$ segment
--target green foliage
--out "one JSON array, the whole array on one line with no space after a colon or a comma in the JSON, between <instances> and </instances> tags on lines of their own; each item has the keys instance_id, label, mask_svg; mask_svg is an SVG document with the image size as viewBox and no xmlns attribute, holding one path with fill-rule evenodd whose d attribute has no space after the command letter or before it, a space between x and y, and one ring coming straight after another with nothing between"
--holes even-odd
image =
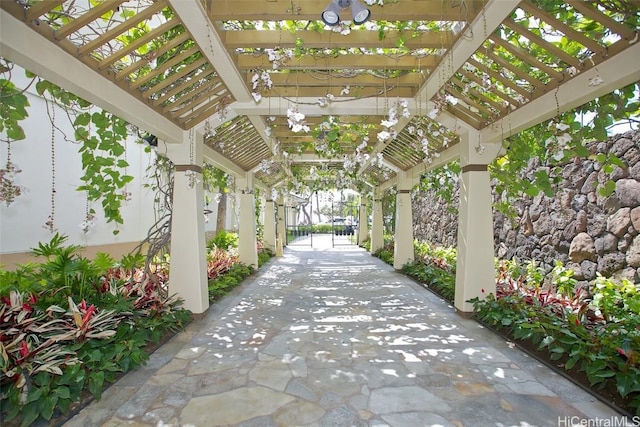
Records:
<instances>
[{"instance_id":1,"label":"green foliage","mask_svg":"<svg viewBox=\"0 0 640 427\"><path fill-rule=\"evenodd\" d=\"M78 191L86 191L89 201L100 201L107 222L121 224L123 220L120 211L122 204L130 197L125 187L134 179L125 172L128 163L125 158L125 141L127 137L127 122L102 110L92 113L88 110L91 104L76 96L45 80L39 79L36 84L36 91L43 97L47 94L53 99L56 105L66 109L75 132L75 139L81 143L79 150L81 156L84 175L80 178L84 183L78 186ZM6 127L9 137L13 139L25 139L24 131L16 124L28 115L25 108L29 105L24 95L16 89L14 85L7 81L1 81L2 85L2 106L0 110L0 127ZM38 77L27 71L28 76L35 79ZM91 209L90 214L96 213ZM116 228L114 234L119 233Z\"/></svg>"},{"instance_id":2,"label":"green foliage","mask_svg":"<svg viewBox=\"0 0 640 427\"><path fill-rule=\"evenodd\" d=\"M237 262L226 272L214 278L210 279L208 287L209 291L209 298L211 302L219 299L225 295L238 285L248 276L253 273L253 269L250 267Z\"/></svg>"},{"instance_id":3,"label":"green foliage","mask_svg":"<svg viewBox=\"0 0 640 427\"><path fill-rule=\"evenodd\" d=\"M619 283L599 275L590 288L577 286L572 272L558 263L544 285L540 279L538 270L530 265L524 268L513 263L503 262L499 268L496 294L488 295L484 300L472 299L475 314L480 321L504 330L515 339L530 341L566 370L578 370L584 372L593 388L601 389L610 384L615 386L623 406L635 414L640 415L640 293L633 284L624 279ZM533 272L535 277L529 279L528 272Z\"/></svg>"},{"instance_id":4,"label":"green foliage","mask_svg":"<svg viewBox=\"0 0 640 427\"><path fill-rule=\"evenodd\" d=\"M202 170L203 188L207 191L212 192L221 191L228 192L229 190L227 185L228 175L227 173L221 170L210 164L205 163Z\"/></svg>"},{"instance_id":5,"label":"green foliage","mask_svg":"<svg viewBox=\"0 0 640 427\"><path fill-rule=\"evenodd\" d=\"M402 267L404 273L434 290L446 300L452 302L455 296L455 275L457 256L456 248L438 247L426 242L419 242L415 241L414 246L415 260L411 263L406 264Z\"/></svg>"},{"instance_id":6,"label":"green foliage","mask_svg":"<svg viewBox=\"0 0 640 427\"><path fill-rule=\"evenodd\" d=\"M233 232L228 232L224 230L218 232L214 238L210 239L207 243L207 247L210 248L216 247L224 250L233 249L237 249L238 245L238 234Z\"/></svg>"},{"instance_id":7,"label":"green foliage","mask_svg":"<svg viewBox=\"0 0 640 427\"><path fill-rule=\"evenodd\" d=\"M379 258L388 264L393 266L394 260L394 247L395 243L393 239L393 236L389 235L385 235L383 239L384 241L383 247L375 251L373 255Z\"/></svg>"},{"instance_id":8,"label":"green foliage","mask_svg":"<svg viewBox=\"0 0 640 427\"><path fill-rule=\"evenodd\" d=\"M614 166L625 166L614 154L602 154L594 157L584 145L588 141L603 141L607 139L607 128L617 121L637 117L640 113L640 102L636 96L640 87L638 83L634 83L589 102L571 111L562 113L551 119L504 139L506 154L496 159L490 166L491 177L496 179L496 192L502 196L496 208L507 215L514 215L513 206L516 200L523 196L534 197L541 194L552 197L562 179L560 168L571 158L593 158L600 163L604 171L612 170ZM549 168L536 170L531 177L523 177L521 172L531 166L538 166L542 164L550 164ZM612 180L597 190L604 196L611 194L616 187ZM504 128L503 131L507 136L511 130ZM594 117L589 121L585 121L585 117Z\"/></svg>"},{"instance_id":9,"label":"green foliage","mask_svg":"<svg viewBox=\"0 0 640 427\"><path fill-rule=\"evenodd\" d=\"M262 209L263 209L262 204L262 199L260 190L257 187L254 191L254 214L256 225L256 235L258 240L262 239L264 232L264 226L260 220Z\"/></svg>"},{"instance_id":10,"label":"green foliage","mask_svg":"<svg viewBox=\"0 0 640 427\"><path fill-rule=\"evenodd\" d=\"M260 267L265 264L272 258L275 256L274 252L268 248L262 246L258 248L258 266Z\"/></svg>"},{"instance_id":11,"label":"green foliage","mask_svg":"<svg viewBox=\"0 0 640 427\"><path fill-rule=\"evenodd\" d=\"M457 190L458 180L461 170L459 163L457 160L428 171L422 175L419 185L420 191L433 193L435 198L439 199L447 205L447 210L452 213L457 213L458 209L458 204L455 195Z\"/></svg>"},{"instance_id":12,"label":"green foliage","mask_svg":"<svg viewBox=\"0 0 640 427\"><path fill-rule=\"evenodd\" d=\"M40 243L32 252L43 261L18 267L15 271L0 270L0 393L3 399L0 416L5 421L15 421L25 426L67 413L73 403L78 402L87 390L99 399L105 386L115 380L118 374L137 368L147 360L148 356L146 349L149 343L158 342L165 333L182 328L190 319L190 312L180 308L180 301L174 296L162 298L160 287L166 287L167 273L158 270L153 277L146 275L139 265L133 270L125 270L108 255L100 254L93 261L80 255L78 246L64 246L67 237L56 234L48 243Z\"/></svg>"},{"instance_id":13,"label":"green foliage","mask_svg":"<svg viewBox=\"0 0 640 427\"><path fill-rule=\"evenodd\" d=\"M28 117L28 113L26 107L30 106L27 98L11 81L4 79L0 79L0 133L5 132L8 140L21 140L26 138L23 128L19 125L21 121ZM5 68L4 61L0 61L0 68Z\"/></svg>"}]
</instances>

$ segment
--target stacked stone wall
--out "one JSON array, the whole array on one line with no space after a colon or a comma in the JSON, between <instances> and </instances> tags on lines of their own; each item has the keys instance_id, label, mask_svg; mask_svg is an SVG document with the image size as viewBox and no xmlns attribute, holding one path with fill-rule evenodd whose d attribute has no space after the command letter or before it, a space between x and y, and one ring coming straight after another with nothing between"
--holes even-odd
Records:
<instances>
[{"instance_id":1,"label":"stacked stone wall","mask_svg":"<svg viewBox=\"0 0 640 427\"><path fill-rule=\"evenodd\" d=\"M616 135L603 142L594 142L585 144L593 155L588 159L575 159L559 168L561 183L554 197L539 196L519 199L515 206L519 216L515 220L494 212L494 233L496 256L505 259L535 260L549 272L557 259L575 271L576 278L583 280L592 280L598 271L605 276L624 277L636 283L640 281L640 131L634 131ZM414 197L414 234L417 239L430 241L437 245L454 246L457 239L457 216L447 211L444 203L435 199L430 193L416 193ZM612 153L622 160L624 167L616 167L608 174L594 158L598 153ZM552 173L553 169L548 165L541 164L537 159L532 159L522 176L531 180L536 172L542 168ZM598 190L610 179L615 182L615 190L609 197L603 197Z\"/></svg>"}]
</instances>

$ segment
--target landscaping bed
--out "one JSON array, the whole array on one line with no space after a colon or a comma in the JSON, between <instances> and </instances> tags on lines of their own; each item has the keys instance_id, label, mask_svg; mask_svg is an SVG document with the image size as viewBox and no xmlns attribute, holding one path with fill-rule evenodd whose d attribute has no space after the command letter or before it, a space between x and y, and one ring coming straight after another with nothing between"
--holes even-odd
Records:
<instances>
[{"instance_id":1,"label":"landscaping bed","mask_svg":"<svg viewBox=\"0 0 640 427\"><path fill-rule=\"evenodd\" d=\"M144 267L144 256L128 255L118 262L105 254L98 254L94 260L79 255L79 246L63 246L66 238L56 234L49 243L41 244L32 252L43 261L22 266L13 271L0 271L0 418L5 426L61 425L94 399L100 399L104 390L128 372L142 366L148 359L150 354L171 338L191 321L191 312L182 308L180 299L167 293L169 273L165 263ZM239 263L233 246L223 251L214 245L207 250L207 266L210 300L214 301L239 284L253 269ZM272 254L259 246L259 264L266 262Z\"/></svg>"},{"instance_id":2,"label":"landscaping bed","mask_svg":"<svg viewBox=\"0 0 640 427\"><path fill-rule=\"evenodd\" d=\"M558 262L552 272L546 275L532 263L521 265L514 262L503 261L497 267L497 290L483 299L473 299L475 319L560 374L572 381L627 416L640 416L640 293L635 285L626 280L615 281L601 276L587 285L578 283L573 277L573 273ZM405 273L447 301L453 303L455 284L455 252L420 244L416 245L416 261L402 267ZM379 250L381 258L392 264L392 246Z\"/></svg>"}]
</instances>

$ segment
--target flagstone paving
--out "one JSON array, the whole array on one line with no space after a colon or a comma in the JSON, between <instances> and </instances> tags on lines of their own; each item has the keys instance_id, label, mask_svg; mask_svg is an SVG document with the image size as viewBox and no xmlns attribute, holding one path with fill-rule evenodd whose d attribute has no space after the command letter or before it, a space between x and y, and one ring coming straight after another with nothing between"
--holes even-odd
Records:
<instances>
[{"instance_id":1,"label":"flagstone paving","mask_svg":"<svg viewBox=\"0 0 640 427\"><path fill-rule=\"evenodd\" d=\"M239 426L243 427L298 426L455 426L568 426L593 419L621 419L620 414L473 321L460 316L444 301L361 249L347 246L335 249L327 248L291 247L251 277L151 356L148 365L127 375L104 392L103 399L92 403L64 425L69 426Z\"/></svg>"}]
</instances>

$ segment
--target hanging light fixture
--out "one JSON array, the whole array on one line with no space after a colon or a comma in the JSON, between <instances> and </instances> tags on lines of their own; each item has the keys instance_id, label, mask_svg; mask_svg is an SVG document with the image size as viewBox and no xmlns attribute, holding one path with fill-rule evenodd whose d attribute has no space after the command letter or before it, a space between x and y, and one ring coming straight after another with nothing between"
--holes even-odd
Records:
<instances>
[{"instance_id":1,"label":"hanging light fixture","mask_svg":"<svg viewBox=\"0 0 640 427\"><path fill-rule=\"evenodd\" d=\"M371 11L367 8L361 3L357 0L352 0L352 12L353 22L358 25L362 24L370 19Z\"/></svg>"},{"instance_id":2,"label":"hanging light fixture","mask_svg":"<svg viewBox=\"0 0 640 427\"><path fill-rule=\"evenodd\" d=\"M345 9L351 6L352 8L352 18L354 23L358 25L370 20L371 12L358 0L331 0L331 2L321 14L322 21L329 26L336 26L340 21L340 17L339 15L340 9Z\"/></svg>"}]
</instances>

